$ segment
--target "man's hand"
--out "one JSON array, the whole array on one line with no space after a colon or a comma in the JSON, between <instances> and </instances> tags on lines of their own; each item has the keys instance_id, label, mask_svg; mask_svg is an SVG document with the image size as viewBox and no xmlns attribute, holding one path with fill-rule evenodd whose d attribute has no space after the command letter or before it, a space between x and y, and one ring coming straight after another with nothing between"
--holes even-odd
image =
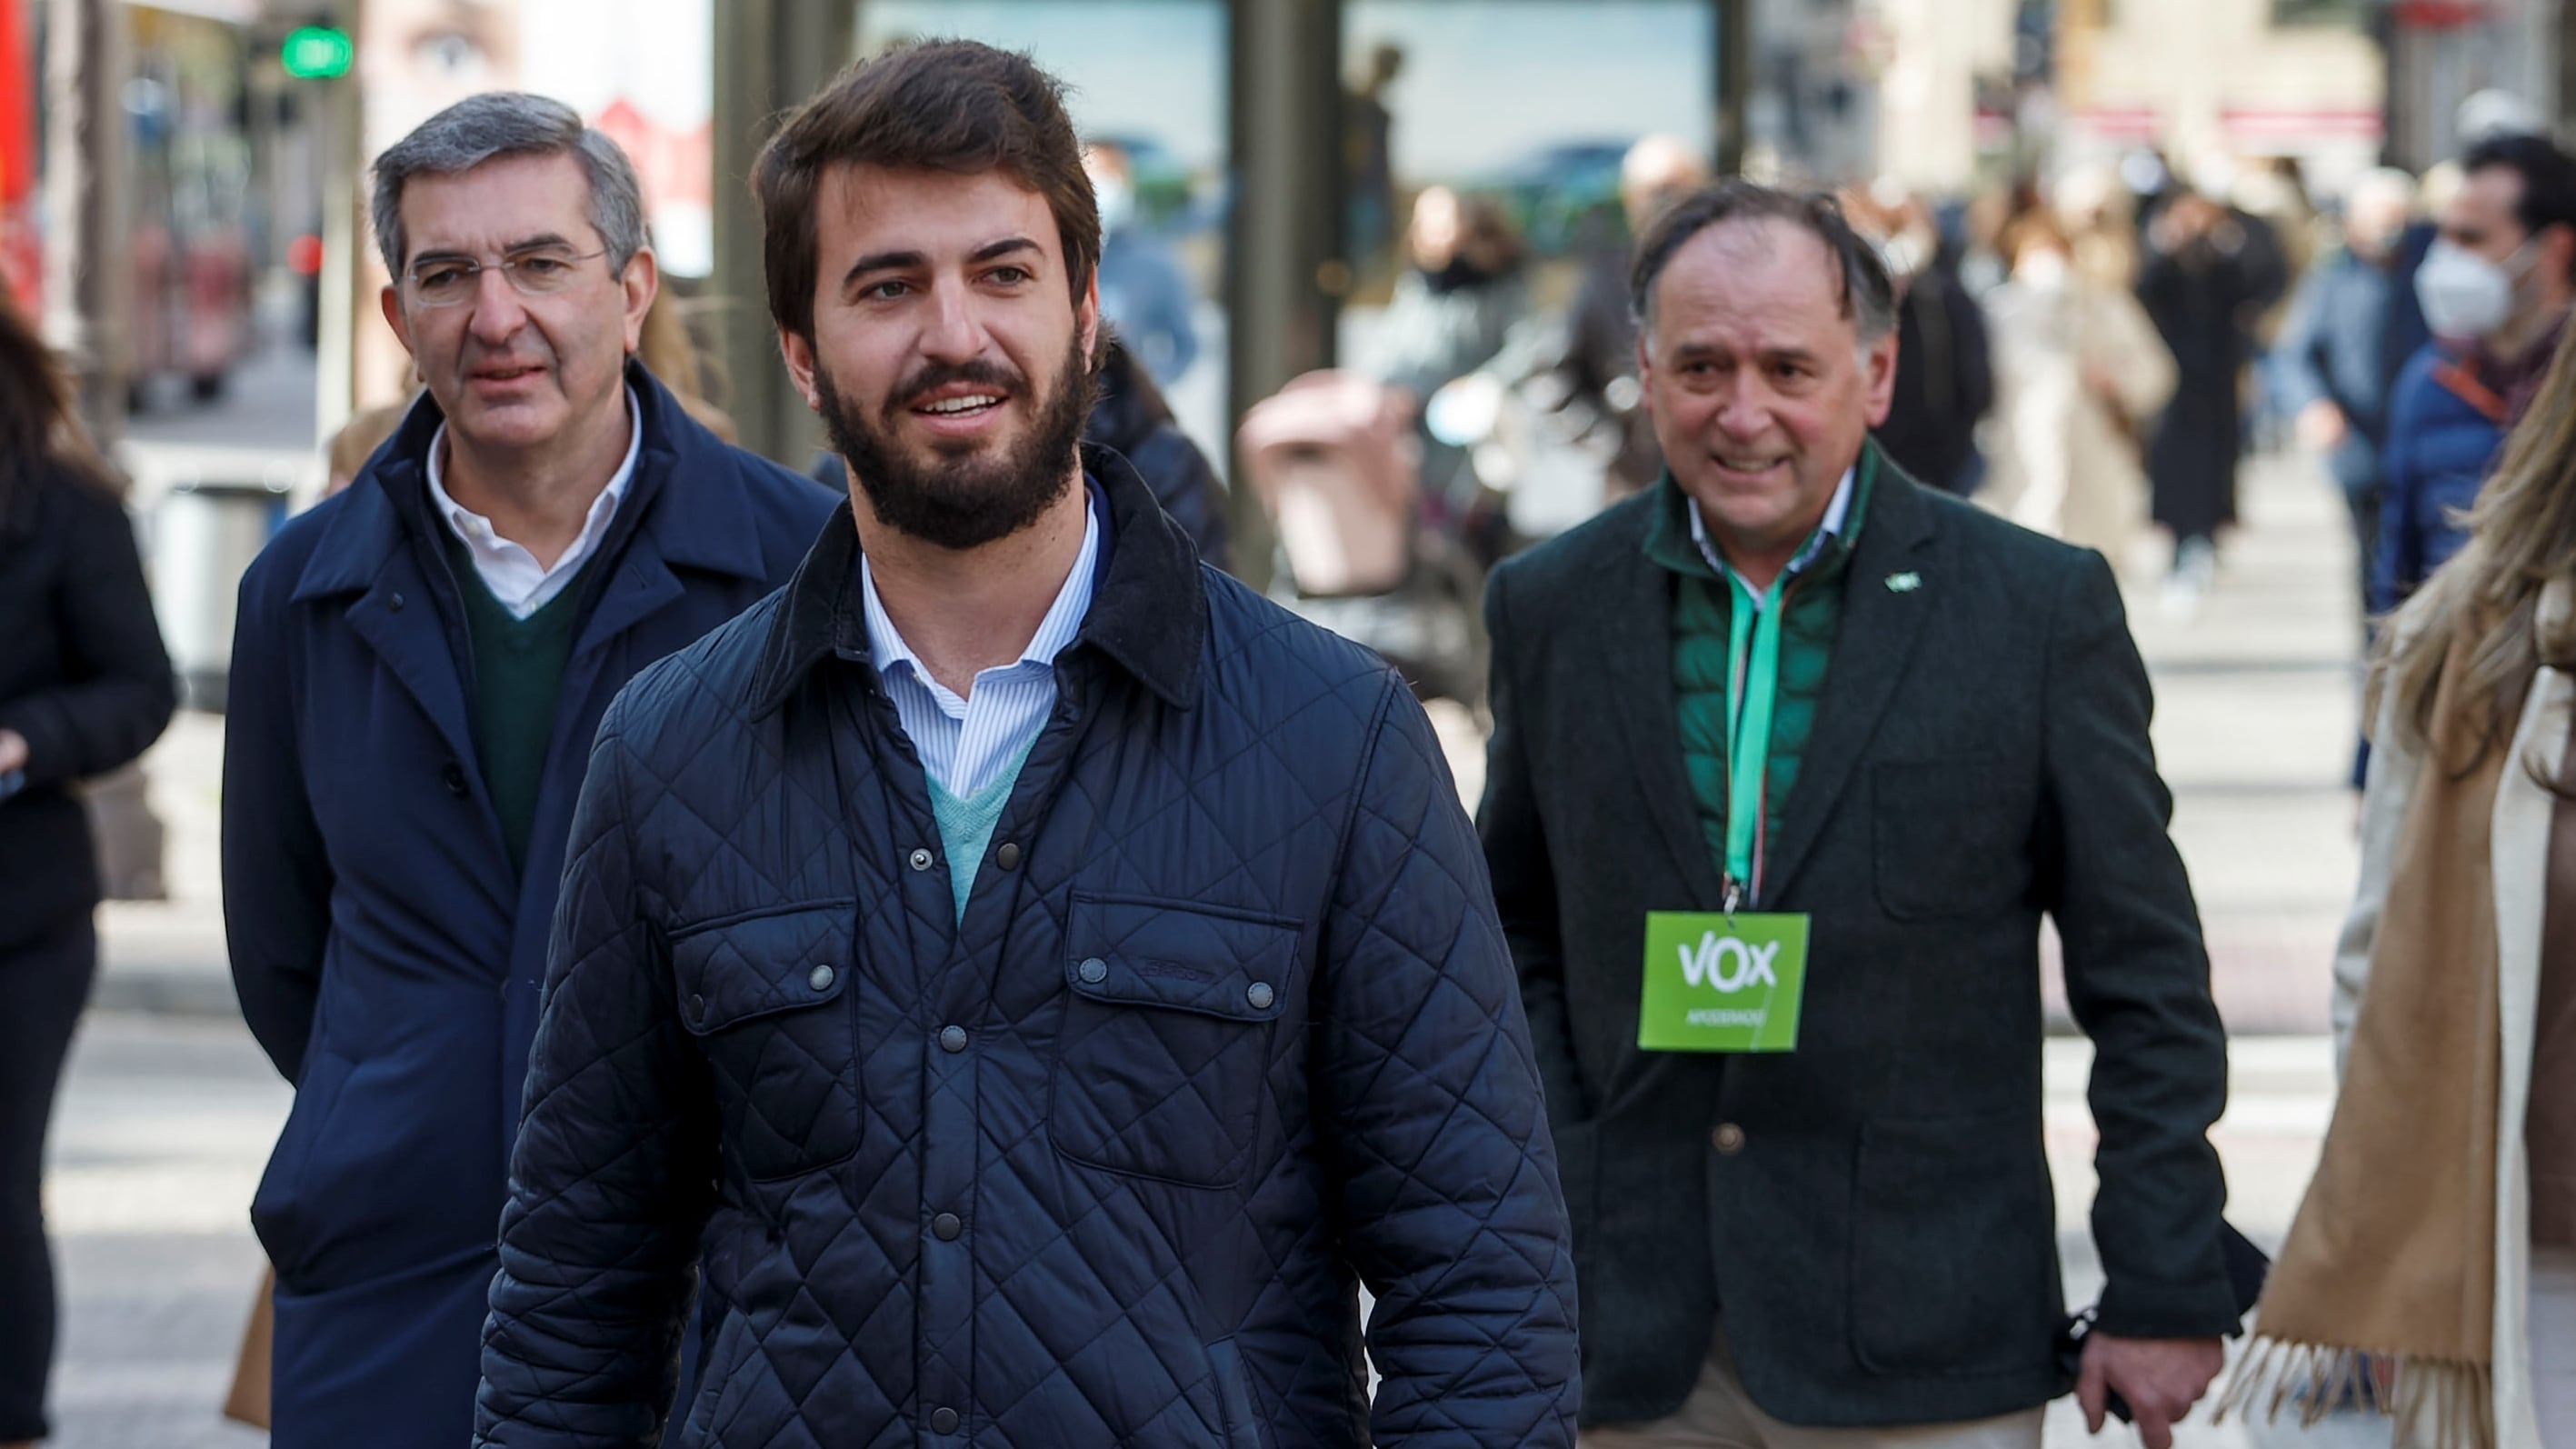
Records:
<instances>
[{"instance_id":1,"label":"man's hand","mask_svg":"<svg viewBox=\"0 0 2576 1449\"><path fill-rule=\"evenodd\" d=\"M28 759L27 743L23 736L12 730L0 729L0 775L24 768Z\"/></svg>"},{"instance_id":2,"label":"man's hand","mask_svg":"<svg viewBox=\"0 0 2576 1449\"><path fill-rule=\"evenodd\" d=\"M2127 1404L2146 1449L2171 1449L2173 1425L2183 1420L2224 1366L2224 1351L2220 1339L2174 1340L2125 1339L2097 1332L2086 1337L2076 1394L2090 1433L2099 1434L2106 1423L2108 1395L2115 1390Z\"/></svg>"},{"instance_id":3,"label":"man's hand","mask_svg":"<svg viewBox=\"0 0 2576 1449\"><path fill-rule=\"evenodd\" d=\"M2295 417L2294 428L2296 437L2303 447L2312 452L2327 452L2340 445L2348 434L2349 424L2341 410L2329 399L2319 398L2304 406Z\"/></svg>"}]
</instances>

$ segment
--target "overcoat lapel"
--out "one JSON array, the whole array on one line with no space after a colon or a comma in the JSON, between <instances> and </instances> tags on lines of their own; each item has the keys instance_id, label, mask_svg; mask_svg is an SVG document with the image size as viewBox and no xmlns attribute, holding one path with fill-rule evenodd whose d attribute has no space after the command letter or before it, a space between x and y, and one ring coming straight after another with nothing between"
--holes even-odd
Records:
<instances>
[{"instance_id":1,"label":"overcoat lapel","mask_svg":"<svg viewBox=\"0 0 2576 1449\"><path fill-rule=\"evenodd\" d=\"M1782 900L1821 836L1910 667L1919 636L1948 583L1930 564L1936 533L1933 510L1920 486L1884 464L1879 470L1867 516L1844 579L1845 606L1833 644L1814 732L1782 815L1780 836L1763 871L1765 902Z\"/></svg>"}]
</instances>

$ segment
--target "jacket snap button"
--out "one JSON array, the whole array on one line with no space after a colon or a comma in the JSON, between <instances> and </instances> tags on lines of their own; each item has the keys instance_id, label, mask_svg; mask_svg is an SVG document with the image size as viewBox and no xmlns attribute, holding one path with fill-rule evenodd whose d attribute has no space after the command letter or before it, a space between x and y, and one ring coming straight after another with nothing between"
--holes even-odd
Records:
<instances>
[{"instance_id":1,"label":"jacket snap button","mask_svg":"<svg viewBox=\"0 0 2576 1449\"><path fill-rule=\"evenodd\" d=\"M441 778L444 786L452 795L462 798L467 794L467 782L464 771L458 762L450 761L442 767Z\"/></svg>"},{"instance_id":2,"label":"jacket snap button","mask_svg":"<svg viewBox=\"0 0 2576 1449\"><path fill-rule=\"evenodd\" d=\"M962 1026L952 1024L943 1028L939 1034L938 1040L944 1050L951 1053L963 1052L968 1042L968 1034Z\"/></svg>"},{"instance_id":3,"label":"jacket snap button","mask_svg":"<svg viewBox=\"0 0 2576 1449\"><path fill-rule=\"evenodd\" d=\"M1271 985L1265 982L1255 982L1250 985L1247 991L1247 1000L1254 1009L1266 1010L1273 1004L1275 993Z\"/></svg>"},{"instance_id":4,"label":"jacket snap button","mask_svg":"<svg viewBox=\"0 0 2576 1449\"><path fill-rule=\"evenodd\" d=\"M389 608L395 612L401 612L405 606L405 597L399 592L395 592L390 595L388 600Z\"/></svg>"},{"instance_id":5,"label":"jacket snap button","mask_svg":"<svg viewBox=\"0 0 2576 1449\"><path fill-rule=\"evenodd\" d=\"M935 862L932 852L925 848L916 848L909 854L908 861L910 867L916 871L928 871Z\"/></svg>"},{"instance_id":6,"label":"jacket snap button","mask_svg":"<svg viewBox=\"0 0 2576 1449\"><path fill-rule=\"evenodd\" d=\"M691 995L687 1004L688 1017L693 1024L703 1024L706 1016L706 1004L702 995Z\"/></svg>"},{"instance_id":7,"label":"jacket snap button","mask_svg":"<svg viewBox=\"0 0 2576 1449\"><path fill-rule=\"evenodd\" d=\"M958 1413L950 1408L943 1407L934 1411L931 1417L931 1426L934 1432L941 1434L950 1434L957 1431L960 1421Z\"/></svg>"},{"instance_id":8,"label":"jacket snap button","mask_svg":"<svg viewBox=\"0 0 2576 1449\"><path fill-rule=\"evenodd\" d=\"M934 1218L932 1226L935 1236L942 1241L955 1241L962 1233L962 1220L954 1213L941 1213Z\"/></svg>"},{"instance_id":9,"label":"jacket snap button","mask_svg":"<svg viewBox=\"0 0 2576 1449\"><path fill-rule=\"evenodd\" d=\"M1738 1125L1731 1123L1722 1123L1712 1133L1713 1146L1722 1155L1735 1155L1742 1150L1746 1142L1746 1135Z\"/></svg>"},{"instance_id":10,"label":"jacket snap button","mask_svg":"<svg viewBox=\"0 0 2576 1449\"><path fill-rule=\"evenodd\" d=\"M1078 972L1081 981L1090 984L1097 984L1105 980L1108 970L1106 963L1098 957L1084 959L1079 965Z\"/></svg>"},{"instance_id":11,"label":"jacket snap button","mask_svg":"<svg viewBox=\"0 0 2576 1449\"><path fill-rule=\"evenodd\" d=\"M1017 843L1005 842L996 849L996 862L1003 871L1014 871L1020 860L1021 850Z\"/></svg>"},{"instance_id":12,"label":"jacket snap button","mask_svg":"<svg viewBox=\"0 0 2576 1449\"><path fill-rule=\"evenodd\" d=\"M812 970L808 978L810 988L816 992L823 992L830 988L835 978L834 968L827 964L817 964Z\"/></svg>"}]
</instances>

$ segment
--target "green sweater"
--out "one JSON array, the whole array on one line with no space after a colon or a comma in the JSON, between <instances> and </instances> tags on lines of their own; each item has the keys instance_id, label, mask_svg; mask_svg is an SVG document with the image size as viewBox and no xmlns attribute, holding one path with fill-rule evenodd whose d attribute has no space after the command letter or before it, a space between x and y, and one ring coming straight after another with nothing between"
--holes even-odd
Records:
<instances>
[{"instance_id":1,"label":"green sweater","mask_svg":"<svg viewBox=\"0 0 2576 1449\"><path fill-rule=\"evenodd\" d=\"M1687 497L1667 474L1657 484L1657 505L1643 549L1650 560L1677 576L1672 632L1672 664L1681 749L1704 839L1721 876L1724 872L1728 784L1727 689L1733 586L1706 561L1691 534ZM1792 576L1784 594L1779 676L1759 841L1764 851L1779 837L1785 802L1789 799L1811 737L1844 604L1841 584L1864 521L1879 462L1875 445L1867 445L1857 466L1852 498L1840 532Z\"/></svg>"},{"instance_id":2,"label":"green sweater","mask_svg":"<svg viewBox=\"0 0 2576 1449\"><path fill-rule=\"evenodd\" d=\"M983 856L1037 738L1034 734L980 792L963 798L952 795L935 777L928 780L935 819L948 859L957 920L960 924Z\"/></svg>"},{"instance_id":3,"label":"green sweater","mask_svg":"<svg viewBox=\"0 0 2576 1449\"><path fill-rule=\"evenodd\" d=\"M442 527L441 532L464 605L472 656L474 739L483 779L501 826L514 875L523 872L565 669L573 642L587 562L556 596L524 620L514 618L483 582L464 543Z\"/></svg>"}]
</instances>

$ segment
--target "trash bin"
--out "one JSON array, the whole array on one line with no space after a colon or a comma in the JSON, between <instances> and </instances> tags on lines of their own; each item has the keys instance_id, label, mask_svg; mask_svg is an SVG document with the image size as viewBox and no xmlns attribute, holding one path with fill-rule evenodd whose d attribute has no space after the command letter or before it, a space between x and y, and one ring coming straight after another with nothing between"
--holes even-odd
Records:
<instances>
[{"instance_id":1,"label":"trash bin","mask_svg":"<svg viewBox=\"0 0 2576 1449\"><path fill-rule=\"evenodd\" d=\"M217 714L224 709L239 582L244 572L286 518L288 490L267 483L197 480L176 483L153 511L150 555L156 609L185 706Z\"/></svg>"}]
</instances>

